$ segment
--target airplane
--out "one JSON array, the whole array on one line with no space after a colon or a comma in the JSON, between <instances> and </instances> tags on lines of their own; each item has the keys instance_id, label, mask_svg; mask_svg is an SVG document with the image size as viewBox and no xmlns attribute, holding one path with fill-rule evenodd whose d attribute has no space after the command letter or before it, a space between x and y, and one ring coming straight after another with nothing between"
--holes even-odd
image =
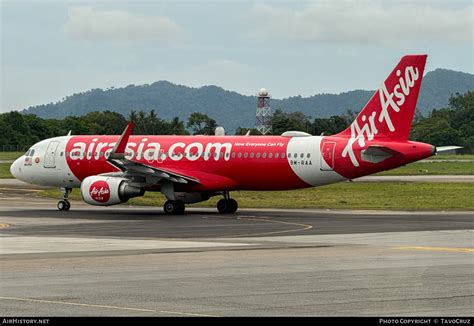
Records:
<instances>
[{"instance_id":1,"label":"airplane","mask_svg":"<svg viewBox=\"0 0 474 326\"><path fill-rule=\"evenodd\" d=\"M163 207L165 214L185 214L185 205L205 201L214 196L222 196L217 205L218 212L224 214L236 213L239 204L230 196L230 191L245 190L258 190L263 191L286 190L320 186L352 179L395 168L435 155L439 151L452 149L456 147L437 148L429 144L408 140L426 61L428 55L405 55L400 61L347 129L337 134L328 136L315 136L299 131L288 131L279 136L203 136L176 136L133 135L133 125L129 123L121 135L65 136L46 139L35 144L11 165L11 174L17 179L33 184L62 188L63 198L56 204L59 210L68 211L71 206L68 197L73 188L79 188L84 202L98 206L109 206L123 203L148 191L160 191L167 199Z\"/></svg>"}]
</instances>

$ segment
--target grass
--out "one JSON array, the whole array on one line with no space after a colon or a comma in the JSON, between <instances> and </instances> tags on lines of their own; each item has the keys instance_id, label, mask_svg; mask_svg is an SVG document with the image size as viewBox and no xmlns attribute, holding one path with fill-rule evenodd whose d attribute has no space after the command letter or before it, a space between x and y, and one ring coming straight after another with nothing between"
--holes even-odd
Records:
<instances>
[{"instance_id":1,"label":"grass","mask_svg":"<svg viewBox=\"0 0 474 326\"><path fill-rule=\"evenodd\" d=\"M421 161L413 163L407 165L393 170L385 171L378 174L379 175L474 175L474 161L470 162L445 161L439 162L434 161L430 162L425 162Z\"/></svg>"},{"instance_id":2,"label":"grass","mask_svg":"<svg viewBox=\"0 0 474 326\"><path fill-rule=\"evenodd\" d=\"M441 154L433 156L427 159L431 160L470 160L474 161L474 154Z\"/></svg>"},{"instance_id":3,"label":"grass","mask_svg":"<svg viewBox=\"0 0 474 326\"><path fill-rule=\"evenodd\" d=\"M368 183L356 182L351 183L347 182L322 187L291 191L277 192L259 192L251 191L233 192L231 196L238 201L241 208L309 208L356 209L433 210L474 210L474 202L471 197L474 192L474 184L468 183L415 183L393 182ZM131 205L162 206L165 198L159 193L147 193L142 197L134 198L127 203ZM41 196L56 198L62 197L58 190L47 190L40 192ZM219 197L214 197L208 201L191 206L197 207L214 207ZM80 192L76 189L72 192L71 199L80 199Z\"/></svg>"},{"instance_id":4,"label":"grass","mask_svg":"<svg viewBox=\"0 0 474 326\"><path fill-rule=\"evenodd\" d=\"M0 163L0 179L10 179L14 177L10 174L10 163Z\"/></svg>"},{"instance_id":5,"label":"grass","mask_svg":"<svg viewBox=\"0 0 474 326\"><path fill-rule=\"evenodd\" d=\"M14 160L23 155L25 153L23 152L0 152L0 160Z\"/></svg>"}]
</instances>

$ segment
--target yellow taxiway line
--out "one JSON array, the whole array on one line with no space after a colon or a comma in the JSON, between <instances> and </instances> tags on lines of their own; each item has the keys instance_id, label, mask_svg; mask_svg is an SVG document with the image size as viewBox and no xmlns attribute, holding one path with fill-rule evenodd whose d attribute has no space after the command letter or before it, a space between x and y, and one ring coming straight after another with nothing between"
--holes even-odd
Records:
<instances>
[{"instance_id":1,"label":"yellow taxiway line","mask_svg":"<svg viewBox=\"0 0 474 326\"><path fill-rule=\"evenodd\" d=\"M465 252L474 253L474 248L470 248L442 247L419 246L418 246L406 246L402 247L397 247L393 249L404 250L415 250L434 251L455 252Z\"/></svg>"},{"instance_id":2,"label":"yellow taxiway line","mask_svg":"<svg viewBox=\"0 0 474 326\"><path fill-rule=\"evenodd\" d=\"M181 312L161 310L150 309L136 308L116 306L106 305L91 304L71 302L59 301L48 300L36 299L25 298L9 297L0 297L0 301L1 300L21 301L38 303L55 304L86 307L97 308L113 309L130 311L143 312L155 312L163 314L174 315L188 316L205 317L219 317L215 315L193 313Z\"/></svg>"}]
</instances>

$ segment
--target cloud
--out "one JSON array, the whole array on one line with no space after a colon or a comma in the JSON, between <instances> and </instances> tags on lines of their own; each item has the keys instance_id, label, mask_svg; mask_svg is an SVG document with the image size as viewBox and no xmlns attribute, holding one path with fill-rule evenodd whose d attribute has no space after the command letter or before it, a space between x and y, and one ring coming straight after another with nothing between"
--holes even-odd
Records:
<instances>
[{"instance_id":1,"label":"cloud","mask_svg":"<svg viewBox=\"0 0 474 326\"><path fill-rule=\"evenodd\" d=\"M157 16L140 16L131 14L125 11L114 10L102 11L98 11L89 6L72 7L68 11L68 20L65 26L65 31L68 36L75 40L81 40L95 42L112 42L126 44L135 44L158 43L166 45L177 45L182 42L184 35L183 29L176 23L169 18Z\"/></svg>"},{"instance_id":2,"label":"cloud","mask_svg":"<svg viewBox=\"0 0 474 326\"><path fill-rule=\"evenodd\" d=\"M294 10L263 4L257 4L252 7L249 19L256 25L252 33L257 40L268 39L285 40L303 42L352 43L370 45L395 45L426 41L457 43L473 43L473 4L460 8L452 8L447 6L449 2L442 6L439 2L383 2L371 0L363 1L340 1L320 1L310 4L301 10Z\"/></svg>"}]
</instances>

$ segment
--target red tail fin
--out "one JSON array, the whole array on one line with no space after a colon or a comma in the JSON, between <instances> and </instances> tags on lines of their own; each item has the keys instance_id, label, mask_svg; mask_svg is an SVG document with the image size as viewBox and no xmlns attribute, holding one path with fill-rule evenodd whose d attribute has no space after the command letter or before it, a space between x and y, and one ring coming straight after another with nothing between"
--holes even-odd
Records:
<instances>
[{"instance_id":1,"label":"red tail fin","mask_svg":"<svg viewBox=\"0 0 474 326\"><path fill-rule=\"evenodd\" d=\"M403 57L395 68L361 111L353 123L345 130L337 135L351 137L354 141L361 137L368 140L377 139L407 140L409 135L425 66L427 55L408 55Z\"/></svg>"}]
</instances>

